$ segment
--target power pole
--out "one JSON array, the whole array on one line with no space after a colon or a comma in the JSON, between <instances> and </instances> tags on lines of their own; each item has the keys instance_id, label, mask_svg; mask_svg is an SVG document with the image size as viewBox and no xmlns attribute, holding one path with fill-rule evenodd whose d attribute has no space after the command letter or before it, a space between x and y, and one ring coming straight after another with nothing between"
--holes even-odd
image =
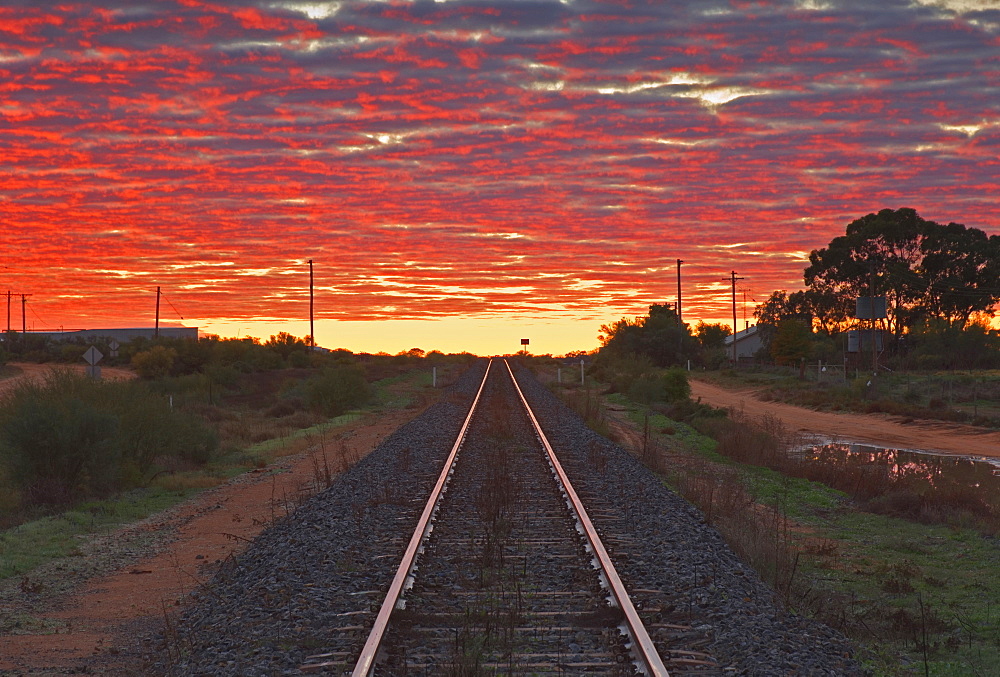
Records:
<instances>
[{"instance_id":1,"label":"power pole","mask_svg":"<svg viewBox=\"0 0 1000 677\"><path fill-rule=\"evenodd\" d=\"M875 296L874 284L875 280L875 263L870 261L869 296L869 300L871 323L872 357L873 363L873 375L877 375L878 371L876 341L876 324L874 300Z\"/></svg>"},{"instance_id":2,"label":"power pole","mask_svg":"<svg viewBox=\"0 0 1000 677\"><path fill-rule=\"evenodd\" d=\"M737 322L736 295L736 281L745 279L742 277L737 277L736 271L731 271L732 298L733 332L733 360L734 368L738 367L737 354L737 341L736 336L738 331Z\"/></svg>"},{"instance_id":3,"label":"power pole","mask_svg":"<svg viewBox=\"0 0 1000 677\"><path fill-rule=\"evenodd\" d=\"M10 334L11 330L11 299L12 293L9 289L6 294L7 298L7 333Z\"/></svg>"},{"instance_id":4,"label":"power pole","mask_svg":"<svg viewBox=\"0 0 1000 677\"><path fill-rule=\"evenodd\" d=\"M31 294L21 294L22 304L22 334L26 339L26 298L33 295Z\"/></svg>"},{"instance_id":5,"label":"power pole","mask_svg":"<svg viewBox=\"0 0 1000 677\"><path fill-rule=\"evenodd\" d=\"M676 312L679 326L683 324L682 319L681 279L681 266L684 262L678 258L676 261L677 269L677 299Z\"/></svg>"},{"instance_id":6,"label":"power pole","mask_svg":"<svg viewBox=\"0 0 1000 677\"><path fill-rule=\"evenodd\" d=\"M158 338L158 334L160 311L160 302L161 290L160 286L157 286L156 291L155 321L154 330L154 339Z\"/></svg>"},{"instance_id":7,"label":"power pole","mask_svg":"<svg viewBox=\"0 0 1000 677\"><path fill-rule=\"evenodd\" d=\"M309 306L310 328L310 343L311 347L315 347L314 318L314 288L313 265L313 260L309 259L309 273L310 277L309 288Z\"/></svg>"}]
</instances>

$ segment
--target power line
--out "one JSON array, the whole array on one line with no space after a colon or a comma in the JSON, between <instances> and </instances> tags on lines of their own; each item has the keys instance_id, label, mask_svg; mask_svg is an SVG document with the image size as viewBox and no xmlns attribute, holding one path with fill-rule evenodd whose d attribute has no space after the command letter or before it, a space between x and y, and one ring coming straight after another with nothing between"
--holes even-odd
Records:
<instances>
[{"instance_id":1,"label":"power line","mask_svg":"<svg viewBox=\"0 0 1000 677\"><path fill-rule=\"evenodd\" d=\"M165 294L160 293L163 298L174 311L182 321L185 319L180 312L165 295Z\"/></svg>"},{"instance_id":2,"label":"power line","mask_svg":"<svg viewBox=\"0 0 1000 677\"><path fill-rule=\"evenodd\" d=\"M50 328L54 328L54 326L49 324L44 320L35 312L33 307L28 306L25 304L31 312L33 316L35 316L39 323L46 327Z\"/></svg>"}]
</instances>

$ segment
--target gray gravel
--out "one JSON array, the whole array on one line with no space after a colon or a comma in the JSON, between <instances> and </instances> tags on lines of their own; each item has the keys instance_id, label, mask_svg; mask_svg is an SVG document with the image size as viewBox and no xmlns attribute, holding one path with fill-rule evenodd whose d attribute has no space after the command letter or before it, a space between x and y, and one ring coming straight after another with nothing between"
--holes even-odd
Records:
<instances>
[{"instance_id":1,"label":"gray gravel","mask_svg":"<svg viewBox=\"0 0 1000 677\"><path fill-rule=\"evenodd\" d=\"M734 554L716 530L707 525L699 511L665 487L629 453L591 430L525 370L517 370L520 385L578 491L614 500L629 517L631 542L637 546L615 561L627 588L664 590L662 622L679 621L697 626L709 637L707 652L737 675L772 677L780 675L836 676L864 674L852 658L854 647L843 635L822 624L783 611L770 588ZM608 467L598 474L589 469L598 454Z\"/></svg>"},{"instance_id":2,"label":"gray gravel","mask_svg":"<svg viewBox=\"0 0 1000 677\"><path fill-rule=\"evenodd\" d=\"M161 638L150 670L166 675L297 675L309 655L326 651L359 651L367 634L363 619L374 617L427 494L459 429L486 366L485 360L467 372L440 403L400 429L323 492L262 534L238 559L223 566L210 584L199 591L176 629ZM724 542L693 507L668 490L623 449L587 429L579 419L523 370L518 379L581 495L600 496L606 504L628 514L629 536L617 552L619 572L628 586L662 591L654 600L663 623L684 622L705 635L706 649L732 675L862 675L852 658L853 647L843 636L820 624L784 612L760 577L736 558ZM595 452L602 456L602 472L589 471Z\"/></svg>"}]
</instances>

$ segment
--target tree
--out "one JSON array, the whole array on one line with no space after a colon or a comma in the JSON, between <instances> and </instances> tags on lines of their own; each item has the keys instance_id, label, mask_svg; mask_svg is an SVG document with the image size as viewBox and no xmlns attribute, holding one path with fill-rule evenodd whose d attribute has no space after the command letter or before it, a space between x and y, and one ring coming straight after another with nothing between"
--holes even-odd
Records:
<instances>
[{"instance_id":1,"label":"tree","mask_svg":"<svg viewBox=\"0 0 1000 677\"><path fill-rule=\"evenodd\" d=\"M725 346L725 339L733 332L729 326L719 323L707 323L699 321L695 329L695 336L698 340L703 350L708 350L723 349Z\"/></svg>"},{"instance_id":2,"label":"tree","mask_svg":"<svg viewBox=\"0 0 1000 677\"><path fill-rule=\"evenodd\" d=\"M920 242L927 223L912 209L903 208L895 211L888 209L857 219L847 226L846 234L831 241L828 247L810 253L810 266L805 269L804 279L807 286L821 288L846 298L886 295L890 329L898 335L904 326L905 310L920 294L910 274L921 259ZM897 284L887 283L890 276Z\"/></svg>"},{"instance_id":3,"label":"tree","mask_svg":"<svg viewBox=\"0 0 1000 677\"><path fill-rule=\"evenodd\" d=\"M758 324L767 325L775 328L781 320L799 314L795 303L786 291L782 290L773 291L767 299L756 307L753 314Z\"/></svg>"},{"instance_id":4,"label":"tree","mask_svg":"<svg viewBox=\"0 0 1000 677\"><path fill-rule=\"evenodd\" d=\"M810 356L812 348L812 331L803 321L795 319L783 319L778 323L769 347L772 358L779 364L793 365L800 364Z\"/></svg>"},{"instance_id":5,"label":"tree","mask_svg":"<svg viewBox=\"0 0 1000 677\"><path fill-rule=\"evenodd\" d=\"M287 359L293 352L299 351L304 352L308 351L308 345L306 341L287 332L280 332L276 335L272 335L264 346L280 354L283 359Z\"/></svg>"},{"instance_id":6,"label":"tree","mask_svg":"<svg viewBox=\"0 0 1000 677\"><path fill-rule=\"evenodd\" d=\"M997 282L1000 278L1000 237L986 235L983 231L954 223L931 229L920 244L924 255L919 270L926 288L925 294L916 304L916 310L927 317L941 320L961 328L968 326L976 313L988 312L997 301Z\"/></svg>"},{"instance_id":7,"label":"tree","mask_svg":"<svg viewBox=\"0 0 1000 677\"><path fill-rule=\"evenodd\" d=\"M846 234L831 241L828 247L810 252L810 265L804 270L804 281L813 295L809 300L815 310L823 309L825 322L835 325L848 319L854 299L863 296L885 296L887 300L888 327L897 337L922 318L937 318L964 328L976 313L989 312L1000 297L1000 238L954 223L943 226L920 217L912 208L902 208L897 210L886 209L855 220L847 226Z\"/></svg>"},{"instance_id":8,"label":"tree","mask_svg":"<svg viewBox=\"0 0 1000 677\"><path fill-rule=\"evenodd\" d=\"M843 330L853 317L854 307L847 297L837 296L829 288L818 287L789 293L782 290L772 292L771 296L755 308L754 315L759 325L764 325L771 334L781 321L787 319L798 319L803 320L814 329L828 335Z\"/></svg>"},{"instance_id":9,"label":"tree","mask_svg":"<svg viewBox=\"0 0 1000 677\"><path fill-rule=\"evenodd\" d=\"M647 316L631 320L624 318L610 325L602 325L600 334L598 338L602 345L600 355L621 357L630 355L647 357L657 366L669 366L681 364L696 353L696 344L688 329L687 325L680 322L675 310L666 304L651 304Z\"/></svg>"}]
</instances>

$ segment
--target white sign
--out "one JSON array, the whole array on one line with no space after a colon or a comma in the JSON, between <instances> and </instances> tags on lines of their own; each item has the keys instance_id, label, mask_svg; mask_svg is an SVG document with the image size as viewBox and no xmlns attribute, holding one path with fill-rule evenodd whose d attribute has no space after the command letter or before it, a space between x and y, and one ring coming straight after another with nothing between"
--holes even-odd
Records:
<instances>
[{"instance_id":1,"label":"white sign","mask_svg":"<svg viewBox=\"0 0 1000 677\"><path fill-rule=\"evenodd\" d=\"M93 346L92 346L84 353L83 358L86 362L92 366L97 364L103 358L103 354Z\"/></svg>"}]
</instances>

